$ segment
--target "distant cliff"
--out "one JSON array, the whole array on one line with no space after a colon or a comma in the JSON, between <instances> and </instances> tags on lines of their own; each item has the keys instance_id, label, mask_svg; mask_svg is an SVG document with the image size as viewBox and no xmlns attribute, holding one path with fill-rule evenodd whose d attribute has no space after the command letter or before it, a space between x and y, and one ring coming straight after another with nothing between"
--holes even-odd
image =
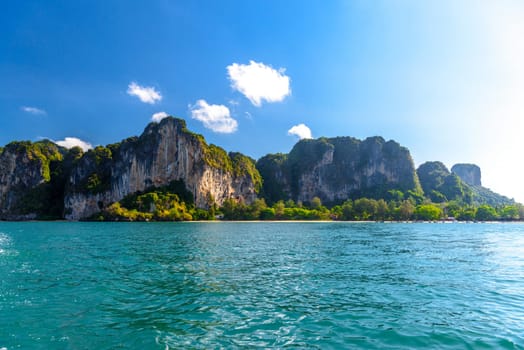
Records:
<instances>
[{"instance_id":1,"label":"distant cliff","mask_svg":"<svg viewBox=\"0 0 524 350\"><path fill-rule=\"evenodd\" d=\"M482 186L481 181L481 170L477 165L473 164L456 164L451 167L451 172L462 178L460 179L469 185L476 186Z\"/></svg>"},{"instance_id":2,"label":"distant cliff","mask_svg":"<svg viewBox=\"0 0 524 350\"><path fill-rule=\"evenodd\" d=\"M422 163L417 170L418 176L423 189L426 196L436 203L449 201L453 200L469 204L479 205L486 204L493 206L510 205L515 203L513 200L498 194L481 185L481 170L477 165L471 164L457 164L452 167L451 173L443 163L436 161Z\"/></svg>"},{"instance_id":3,"label":"distant cliff","mask_svg":"<svg viewBox=\"0 0 524 350\"><path fill-rule=\"evenodd\" d=\"M442 162L436 161L430 161L422 164L418 167L417 172L420 182L426 196L434 202L438 203L453 200L459 200L468 203L472 203L472 194L469 188L456 174L452 174Z\"/></svg>"},{"instance_id":4,"label":"distant cliff","mask_svg":"<svg viewBox=\"0 0 524 350\"><path fill-rule=\"evenodd\" d=\"M380 137L370 137L363 141L349 137L306 139L297 143L288 155L284 154L274 154L263 157L257 162L257 167L264 180L262 193L270 203L280 199L292 199L296 201L310 202L314 197L318 197L325 203L341 202L349 198L369 197L376 198L385 198L390 190L411 191L422 193L412 159L408 150L393 141L386 141Z\"/></svg>"},{"instance_id":5,"label":"distant cliff","mask_svg":"<svg viewBox=\"0 0 524 350\"><path fill-rule=\"evenodd\" d=\"M205 208L214 203L220 205L225 200L231 198L240 199L249 204L256 198L256 192L262 182L252 159L237 153L227 154L223 149L206 143L202 136L192 133L186 129L185 120L170 118L165 118L159 123L150 123L141 136L127 139L118 144L95 148L87 152L72 170L66 188L64 202L65 218L70 219L82 219L100 211L112 203L121 200L126 195L152 187L164 186L175 180L182 180L193 195L196 206Z\"/></svg>"}]
</instances>

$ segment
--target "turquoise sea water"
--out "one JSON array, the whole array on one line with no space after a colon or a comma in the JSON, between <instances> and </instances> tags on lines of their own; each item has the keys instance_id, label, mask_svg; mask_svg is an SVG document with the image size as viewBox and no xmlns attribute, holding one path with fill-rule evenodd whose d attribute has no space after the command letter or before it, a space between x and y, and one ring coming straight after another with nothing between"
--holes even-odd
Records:
<instances>
[{"instance_id":1,"label":"turquoise sea water","mask_svg":"<svg viewBox=\"0 0 524 350\"><path fill-rule=\"evenodd\" d=\"M204 349L257 348L322 349L400 349L423 348L448 349L524 349L524 224L272 223L12 223L0 222L0 349Z\"/></svg>"}]
</instances>

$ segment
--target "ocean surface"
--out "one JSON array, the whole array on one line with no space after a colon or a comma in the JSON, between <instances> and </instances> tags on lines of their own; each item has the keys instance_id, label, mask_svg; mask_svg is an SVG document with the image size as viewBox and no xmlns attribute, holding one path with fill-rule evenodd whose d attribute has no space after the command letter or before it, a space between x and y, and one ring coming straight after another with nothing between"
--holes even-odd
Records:
<instances>
[{"instance_id":1,"label":"ocean surface","mask_svg":"<svg viewBox=\"0 0 524 350\"><path fill-rule=\"evenodd\" d=\"M136 223L0 222L0 349L194 349L275 348L298 349L524 349L524 224L280 223Z\"/></svg>"}]
</instances>

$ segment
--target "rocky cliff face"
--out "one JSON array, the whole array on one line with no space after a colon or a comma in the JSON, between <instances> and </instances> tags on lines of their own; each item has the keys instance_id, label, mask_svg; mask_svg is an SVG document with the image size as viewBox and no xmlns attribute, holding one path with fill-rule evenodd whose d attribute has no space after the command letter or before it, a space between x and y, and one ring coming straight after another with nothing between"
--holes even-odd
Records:
<instances>
[{"instance_id":1,"label":"rocky cliff face","mask_svg":"<svg viewBox=\"0 0 524 350\"><path fill-rule=\"evenodd\" d=\"M49 185L51 174L51 162L61 160L62 154L65 150L48 141L44 141L33 143L27 142L12 142L5 147L0 154L0 219L19 220L36 218L41 212L42 206L40 202L46 200L49 193Z\"/></svg>"},{"instance_id":2,"label":"rocky cliff face","mask_svg":"<svg viewBox=\"0 0 524 350\"><path fill-rule=\"evenodd\" d=\"M268 201L272 202L279 199L292 199L298 201L309 202L315 197L319 197L325 203L344 201L349 198L368 197L383 198L387 196L387 191L393 189L404 191L411 190L421 192L413 161L407 149L392 141L386 142L382 137L372 137L362 141L349 137L338 137L336 138L322 138L314 140L302 140L295 145L289 155L269 155L262 158L257 162L257 167L264 179L263 192Z\"/></svg>"},{"instance_id":3,"label":"rocky cliff face","mask_svg":"<svg viewBox=\"0 0 524 350\"><path fill-rule=\"evenodd\" d=\"M182 119L167 118L158 123L150 123L140 137L129 138L117 144L97 147L84 154L80 148L67 150L49 141L32 142L13 142L0 149L0 219L18 220L29 219L80 219L89 217L130 194L176 183L184 185L191 194L197 207L206 208L214 203L221 205L227 199L234 198L249 204L255 200L259 189L262 195L269 203L290 199L307 203L317 196L327 205L362 197L389 198L388 190L399 190L410 195L421 194L423 188L425 196L436 202L454 200L465 203L499 205L511 204L515 202L480 186L480 169L474 165L462 164L455 165L451 172L440 162L423 163L416 172L409 151L394 141L386 141L380 137L371 137L362 141L351 137L322 138L314 140L302 140L295 145L289 154L274 154L263 157L257 162L239 153L227 153L219 147L207 144L202 136L191 133Z\"/></svg>"},{"instance_id":4,"label":"rocky cliff face","mask_svg":"<svg viewBox=\"0 0 524 350\"><path fill-rule=\"evenodd\" d=\"M480 185L480 168L472 164L458 164L452 167L452 172L449 171L443 163L436 161L422 163L417 170L418 175L423 189L426 196L434 202L441 202L453 200L465 203L478 205L487 204L492 206L513 205L515 201L492 191Z\"/></svg>"},{"instance_id":5,"label":"rocky cliff face","mask_svg":"<svg viewBox=\"0 0 524 350\"><path fill-rule=\"evenodd\" d=\"M471 190L456 174L452 174L442 162L436 161L422 163L417 170L418 176L423 189L426 196L430 198L434 202L442 202L452 200L458 200L467 203L472 203L472 195Z\"/></svg>"},{"instance_id":6,"label":"rocky cliff face","mask_svg":"<svg viewBox=\"0 0 524 350\"><path fill-rule=\"evenodd\" d=\"M481 170L477 165L473 164L456 164L451 168L451 172L454 173L461 178L461 180L465 182L470 185L477 186L481 186Z\"/></svg>"},{"instance_id":7,"label":"rocky cliff face","mask_svg":"<svg viewBox=\"0 0 524 350\"><path fill-rule=\"evenodd\" d=\"M118 144L100 147L86 153L72 171L66 189L66 194L64 199L65 217L74 220L88 217L112 203L120 200L128 194L144 190L153 186L163 186L175 180L183 180L187 188L194 196L196 206L205 208L214 201L219 205L228 198L235 198L250 203L256 198L257 187L261 181L253 163L247 157L236 154L233 158L220 148L213 145L207 145L202 137L188 131L183 120L165 117L160 123L150 123L140 137L130 138Z\"/></svg>"}]
</instances>

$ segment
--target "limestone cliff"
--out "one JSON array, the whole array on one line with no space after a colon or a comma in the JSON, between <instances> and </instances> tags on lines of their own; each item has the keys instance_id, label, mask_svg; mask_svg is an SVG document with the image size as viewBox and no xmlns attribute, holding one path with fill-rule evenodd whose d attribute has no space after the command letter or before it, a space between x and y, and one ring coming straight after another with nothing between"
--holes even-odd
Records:
<instances>
[{"instance_id":1,"label":"limestone cliff","mask_svg":"<svg viewBox=\"0 0 524 350\"><path fill-rule=\"evenodd\" d=\"M450 172L441 162L426 162L416 172L409 151L394 141L386 141L380 137L371 137L362 141L351 137L321 138L313 140L302 140L295 145L289 154L270 154L256 161L239 153L227 153L219 147L207 144L202 136L189 132L183 120L168 117L159 123L150 123L140 137L132 137L115 144L97 147L85 153L78 147L68 150L49 141L29 142L13 142L0 149L0 220L49 219L80 219L87 218L131 194L170 186L175 182L185 189L178 194L173 186L174 195L188 193L196 207L207 208L214 204L222 205L226 199L232 198L249 204L255 200L258 193L271 204L277 201L291 199L307 203L317 196L327 205L363 197L388 199L393 193L389 190L401 190L405 196L421 197L422 193L434 202L456 201L468 204L487 204L498 206L515 203L509 199L481 186L480 170L476 165L462 164L455 165Z\"/></svg>"},{"instance_id":2,"label":"limestone cliff","mask_svg":"<svg viewBox=\"0 0 524 350\"><path fill-rule=\"evenodd\" d=\"M66 150L49 141L42 141L35 143L24 141L22 142L12 142L5 147L0 154L0 219L19 220L37 218L51 209L47 202L52 194L50 183L53 163L61 160Z\"/></svg>"},{"instance_id":3,"label":"limestone cliff","mask_svg":"<svg viewBox=\"0 0 524 350\"><path fill-rule=\"evenodd\" d=\"M451 200L458 200L467 203L472 203L472 195L471 190L456 174L452 174L442 162L436 161L430 161L421 164L417 170L418 176L423 189L426 196L430 198L434 202L443 202Z\"/></svg>"},{"instance_id":4,"label":"limestone cliff","mask_svg":"<svg viewBox=\"0 0 524 350\"><path fill-rule=\"evenodd\" d=\"M436 161L422 163L417 170L418 175L423 189L426 196L434 202L443 202L453 200L469 204L479 205L486 204L493 206L497 206L510 205L515 203L513 200L494 192L487 188L481 186L481 172L478 166L471 164L458 164L452 167L451 173L443 163Z\"/></svg>"},{"instance_id":5,"label":"limestone cliff","mask_svg":"<svg viewBox=\"0 0 524 350\"><path fill-rule=\"evenodd\" d=\"M451 172L454 173L461 178L461 180L465 182L470 185L477 186L481 186L481 170L477 165L473 164L456 164L451 168Z\"/></svg>"},{"instance_id":6,"label":"limestone cliff","mask_svg":"<svg viewBox=\"0 0 524 350\"><path fill-rule=\"evenodd\" d=\"M261 182L260 176L254 166L254 161L237 153L228 155L223 149L213 145L207 145L202 136L191 133L186 128L185 121L169 117L158 123L149 124L141 136L127 139L118 144L95 148L86 153L72 171L66 189L66 194L64 199L65 217L74 220L88 217L129 194L155 186L163 186L175 180L183 180L188 190L193 194L196 206L205 208L213 202L220 204L228 198L235 198L250 203L256 198L256 192Z\"/></svg>"},{"instance_id":7,"label":"limestone cliff","mask_svg":"<svg viewBox=\"0 0 524 350\"><path fill-rule=\"evenodd\" d=\"M257 162L257 167L264 179L263 194L269 202L281 199L292 199L298 201L309 202L315 197L319 197L324 203L335 203L351 198L365 197L386 198L388 190L414 191L421 192L413 161L407 149L392 141L386 141L380 137L370 137L363 141L349 137L337 137L299 141L288 155L269 155L262 158Z\"/></svg>"}]
</instances>

